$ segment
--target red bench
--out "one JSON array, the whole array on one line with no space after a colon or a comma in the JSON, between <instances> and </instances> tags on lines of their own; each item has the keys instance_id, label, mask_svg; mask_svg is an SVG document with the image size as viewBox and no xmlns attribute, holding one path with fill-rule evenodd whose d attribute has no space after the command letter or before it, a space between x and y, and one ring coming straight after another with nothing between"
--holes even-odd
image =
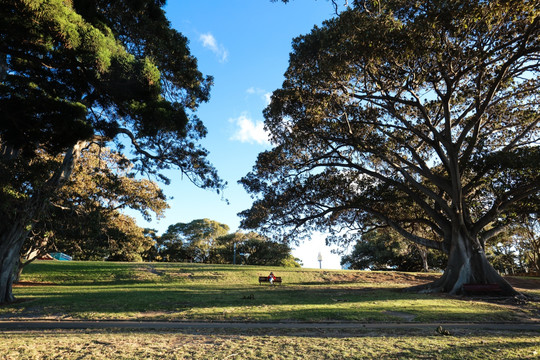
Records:
<instances>
[{"instance_id":1,"label":"red bench","mask_svg":"<svg viewBox=\"0 0 540 360\"><path fill-rule=\"evenodd\" d=\"M497 294L501 292L502 290L499 284L463 284L462 288L464 293L467 294L474 294L472 293L481 294L493 294L493 293Z\"/></svg>"},{"instance_id":2,"label":"red bench","mask_svg":"<svg viewBox=\"0 0 540 360\"><path fill-rule=\"evenodd\" d=\"M259 284L266 283L264 282L269 282L269 280L267 276L259 276ZM282 278L280 277L275 277L274 283L279 283L281 286L282 280Z\"/></svg>"}]
</instances>

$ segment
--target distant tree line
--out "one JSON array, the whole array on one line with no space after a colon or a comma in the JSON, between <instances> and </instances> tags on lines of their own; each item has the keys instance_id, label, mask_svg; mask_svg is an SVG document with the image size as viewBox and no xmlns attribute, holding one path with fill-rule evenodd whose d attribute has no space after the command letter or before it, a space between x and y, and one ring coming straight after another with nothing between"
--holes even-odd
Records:
<instances>
[{"instance_id":1,"label":"distant tree line","mask_svg":"<svg viewBox=\"0 0 540 360\"><path fill-rule=\"evenodd\" d=\"M36 259L54 251L65 252L77 260L136 261L187 262L221 264L239 264L300 267L300 260L293 257L289 246L253 232L246 233L240 232L229 233L229 226L207 219L194 220L189 223L179 223L169 226L166 232L159 236L155 229L141 229L132 218L117 211L107 217L97 212L84 214L81 218L67 219L46 231L36 232L22 251L19 275L25 265ZM84 221L77 225L77 219ZM40 224L44 229L48 224Z\"/></svg>"},{"instance_id":2,"label":"distant tree line","mask_svg":"<svg viewBox=\"0 0 540 360\"><path fill-rule=\"evenodd\" d=\"M295 267L300 267L299 259L295 259L291 254L291 248L286 244L274 241L267 237L254 232L245 233L238 231L231 234L227 225L208 219L200 219L185 223L179 223L169 226L166 232L159 237L153 230L146 230L147 236L151 237L155 244L153 258L157 261L195 262L200 263L265 265Z\"/></svg>"},{"instance_id":3,"label":"distant tree line","mask_svg":"<svg viewBox=\"0 0 540 360\"><path fill-rule=\"evenodd\" d=\"M168 207L165 196L156 182L145 179L136 179L131 172L133 165L125 156L96 144L84 149L69 181L59 189L47 204L47 211L34 226L21 250L16 278L18 279L27 264L52 252L63 252L78 260L192 262L205 263L228 263L283 266L299 266L298 260L293 258L290 247L253 232L246 233L238 232L229 234L229 226L209 219L195 220L189 223L178 223L170 226L160 237L155 230L140 228L133 218L124 214L122 210L127 208L138 211L145 219L160 218ZM47 161L61 161L61 157Z\"/></svg>"},{"instance_id":4,"label":"distant tree line","mask_svg":"<svg viewBox=\"0 0 540 360\"><path fill-rule=\"evenodd\" d=\"M506 231L491 239L486 246L486 252L493 265L499 272L507 274L517 274L526 273L540 275L540 222L537 214L532 214L532 216L524 217L521 222L510 227Z\"/></svg>"},{"instance_id":5,"label":"distant tree line","mask_svg":"<svg viewBox=\"0 0 540 360\"><path fill-rule=\"evenodd\" d=\"M47 203L44 214L35 224L21 250L16 278L19 278L24 266L36 259L44 256L50 252L64 252L76 259L85 260L143 261L152 244L133 218L122 213L122 209L128 208L139 211L145 219L151 219L153 213L158 219L168 207L165 195L155 182L144 179L135 179L130 172L133 165L127 158L107 148L94 144L83 150L69 181L56 192ZM60 157L48 161L62 161Z\"/></svg>"}]
</instances>

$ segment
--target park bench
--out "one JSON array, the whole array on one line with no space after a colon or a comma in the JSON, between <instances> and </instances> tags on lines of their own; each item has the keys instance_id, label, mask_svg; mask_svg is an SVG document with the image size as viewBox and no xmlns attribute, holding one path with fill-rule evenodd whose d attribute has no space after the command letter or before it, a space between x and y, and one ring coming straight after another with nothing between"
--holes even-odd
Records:
<instances>
[{"instance_id":1,"label":"park bench","mask_svg":"<svg viewBox=\"0 0 540 360\"><path fill-rule=\"evenodd\" d=\"M467 294L497 294L501 292L502 290L499 284L463 284L462 288L464 293Z\"/></svg>"},{"instance_id":2,"label":"park bench","mask_svg":"<svg viewBox=\"0 0 540 360\"><path fill-rule=\"evenodd\" d=\"M269 283L269 280L267 276L259 276L259 284L265 283L265 282ZM281 286L282 280L282 278L280 277L275 277L274 283L279 283Z\"/></svg>"}]
</instances>

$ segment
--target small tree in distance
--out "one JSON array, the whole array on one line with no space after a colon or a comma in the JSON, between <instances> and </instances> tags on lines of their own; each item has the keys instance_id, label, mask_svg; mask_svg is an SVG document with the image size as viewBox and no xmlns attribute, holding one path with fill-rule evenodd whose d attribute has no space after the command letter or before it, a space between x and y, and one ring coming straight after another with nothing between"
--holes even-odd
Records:
<instances>
[{"instance_id":1,"label":"small tree in distance","mask_svg":"<svg viewBox=\"0 0 540 360\"><path fill-rule=\"evenodd\" d=\"M157 251L159 260L170 262L192 262L216 264L235 264L299 267L298 260L291 255L291 248L287 245L273 241L267 237L253 232L244 233L239 231L232 233L228 233L229 227L216 221L208 219L200 219L185 223L179 223L169 226L166 232L159 236L153 236L157 241ZM236 262L234 258L236 253Z\"/></svg>"},{"instance_id":2,"label":"small tree in distance","mask_svg":"<svg viewBox=\"0 0 540 360\"><path fill-rule=\"evenodd\" d=\"M227 234L229 230L229 226L210 219L199 219L186 223L179 223L169 226L167 230L161 237L161 241L163 257L169 261L180 261L189 260L195 262L205 263L209 261L211 248L213 248L218 238Z\"/></svg>"},{"instance_id":3,"label":"small tree in distance","mask_svg":"<svg viewBox=\"0 0 540 360\"><path fill-rule=\"evenodd\" d=\"M351 253L342 257L341 263L351 269L368 269L375 270L392 269L400 271L427 271L444 268L447 259L446 255L440 252L424 248L414 243L408 241L389 229L381 229L363 235L356 242Z\"/></svg>"},{"instance_id":4,"label":"small tree in distance","mask_svg":"<svg viewBox=\"0 0 540 360\"><path fill-rule=\"evenodd\" d=\"M294 258L291 253L291 248L285 244L273 241L267 237L253 232L243 233L245 232L236 232L218 238L210 253L210 262L227 264L234 263L234 257L236 253L236 264L293 267L300 267L299 260Z\"/></svg>"}]
</instances>

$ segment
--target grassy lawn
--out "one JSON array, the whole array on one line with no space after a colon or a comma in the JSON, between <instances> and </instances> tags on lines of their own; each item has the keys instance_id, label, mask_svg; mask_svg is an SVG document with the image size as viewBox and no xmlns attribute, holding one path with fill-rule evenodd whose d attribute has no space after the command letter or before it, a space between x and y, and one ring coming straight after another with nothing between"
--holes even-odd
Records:
<instances>
[{"instance_id":1,"label":"grassy lawn","mask_svg":"<svg viewBox=\"0 0 540 360\"><path fill-rule=\"evenodd\" d=\"M430 322L441 323L453 321L478 322L521 321L538 317L540 310L537 302L520 303L507 299L488 299L441 295L426 295L403 292L404 288L433 280L439 275L384 272L337 271L216 265L153 263L64 262L38 262L29 266L23 276L23 282L13 289L20 302L0 307L0 319L88 319L238 321L346 321L369 322ZM504 359L540 359L540 333L527 331L503 331L472 329L456 329L448 336L439 335L433 328L407 329L394 328L374 330L360 327L351 329L224 329L216 323L214 328L197 328L169 330L132 330L112 329L94 330L0 331L0 359L128 359L143 358L176 359ZM511 279L525 288L518 289L532 295L540 295L540 279ZM271 270L285 282L280 286L258 285L258 275L267 275Z\"/></svg>"},{"instance_id":2,"label":"grassy lawn","mask_svg":"<svg viewBox=\"0 0 540 360\"><path fill-rule=\"evenodd\" d=\"M15 296L23 301L0 308L0 318L110 319L154 320L269 321L336 321L381 322L412 321L416 322L475 321L516 321L532 316L539 310L538 303L520 307L477 299L440 295L407 293L400 290L408 286L429 281L438 275L431 274L412 274L384 272L339 271L241 266L169 263L53 262L32 263L23 275L23 284L14 288ZM283 278L284 284L280 286L258 285L258 276L268 274L271 270Z\"/></svg>"}]
</instances>

